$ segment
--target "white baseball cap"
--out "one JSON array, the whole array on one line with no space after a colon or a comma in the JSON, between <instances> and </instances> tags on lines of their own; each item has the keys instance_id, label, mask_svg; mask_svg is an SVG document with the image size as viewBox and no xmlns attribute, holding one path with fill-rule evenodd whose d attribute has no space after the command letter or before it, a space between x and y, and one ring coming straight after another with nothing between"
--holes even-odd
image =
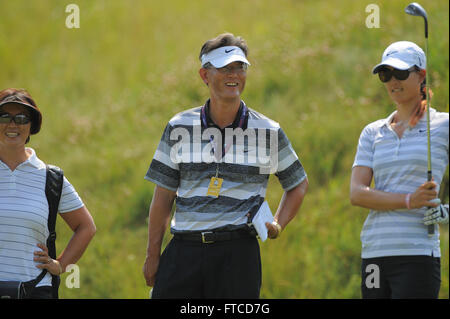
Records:
<instances>
[{"instance_id":1,"label":"white baseball cap","mask_svg":"<svg viewBox=\"0 0 450 319\"><path fill-rule=\"evenodd\" d=\"M213 50L201 56L201 62L202 66L209 62L216 68L221 68L233 62L238 61L245 63L249 65L250 64L245 55L244 51L240 48L236 46L224 46Z\"/></svg>"},{"instance_id":2,"label":"white baseball cap","mask_svg":"<svg viewBox=\"0 0 450 319\"><path fill-rule=\"evenodd\" d=\"M373 68L372 72L373 74L378 73L382 66L387 65L400 70L407 70L415 65L421 69L426 69L426 57L423 50L418 46L414 43L409 41L399 41L393 43L387 47L382 56L382 62L378 64Z\"/></svg>"}]
</instances>

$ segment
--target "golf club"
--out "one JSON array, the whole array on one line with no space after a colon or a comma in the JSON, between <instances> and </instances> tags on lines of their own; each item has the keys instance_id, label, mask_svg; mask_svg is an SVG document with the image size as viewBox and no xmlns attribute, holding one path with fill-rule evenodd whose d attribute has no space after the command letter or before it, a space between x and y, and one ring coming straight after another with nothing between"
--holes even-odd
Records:
<instances>
[{"instance_id":1,"label":"golf club","mask_svg":"<svg viewBox=\"0 0 450 319\"><path fill-rule=\"evenodd\" d=\"M425 42L426 66L427 67L426 74L426 84L425 91L426 89L427 117L427 163L428 167L427 176L427 180L430 181L432 180L431 150L430 129L430 115L429 94L428 90L429 86L429 67L428 40L428 25L427 14L424 8L420 4L413 2L408 5L405 9L405 12L410 15L423 17L425 26ZM435 225L433 224L428 226L428 236L433 236L435 232Z\"/></svg>"}]
</instances>

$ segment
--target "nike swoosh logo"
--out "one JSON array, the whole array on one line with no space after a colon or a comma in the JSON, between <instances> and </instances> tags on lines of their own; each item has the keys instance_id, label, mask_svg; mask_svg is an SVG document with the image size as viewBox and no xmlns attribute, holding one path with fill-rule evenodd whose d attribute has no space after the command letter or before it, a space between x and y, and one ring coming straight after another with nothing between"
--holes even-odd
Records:
<instances>
[{"instance_id":1,"label":"nike swoosh logo","mask_svg":"<svg viewBox=\"0 0 450 319\"><path fill-rule=\"evenodd\" d=\"M234 50L236 50L234 48L229 50L225 49L225 53L229 53Z\"/></svg>"},{"instance_id":2,"label":"nike swoosh logo","mask_svg":"<svg viewBox=\"0 0 450 319\"><path fill-rule=\"evenodd\" d=\"M389 52L387 55L386 53L386 57L387 57L393 54L398 53L398 51L393 51Z\"/></svg>"},{"instance_id":3,"label":"nike swoosh logo","mask_svg":"<svg viewBox=\"0 0 450 319\"><path fill-rule=\"evenodd\" d=\"M423 130L419 130L419 133L427 132L426 131L424 128Z\"/></svg>"}]
</instances>

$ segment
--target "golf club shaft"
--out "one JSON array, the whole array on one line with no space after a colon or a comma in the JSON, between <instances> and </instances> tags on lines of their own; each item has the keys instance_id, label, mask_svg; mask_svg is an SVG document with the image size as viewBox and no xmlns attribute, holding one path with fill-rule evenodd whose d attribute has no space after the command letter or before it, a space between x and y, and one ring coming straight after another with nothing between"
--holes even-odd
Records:
<instances>
[{"instance_id":1,"label":"golf club shaft","mask_svg":"<svg viewBox=\"0 0 450 319\"><path fill-rule=\"evenodd\" d=\"M429 73L428 42L428 30L426 30L426 40L425 47L427 63L426 78L426 88L425 86L426 94L426 105L427 111L426 109L427 123L427 180L430 181L432 180L432 174L431 151L431 137L430 118L430 114L429 91ZM428 236L433 236L435 232L435 226L435 224L428 225Z\"/></svg>"},{"instance_id":2,"label":"golf club shaft","mask_svg":"<svg viewBox=\"0 0 450 319\"><path fill-rule=\"evenodd\" d=\"M426 99L427 139L427 180L430 182L432 179L431 151L431 141L430 134L431 136L430 119L430 108L429 85L429 66L428 39L428 23L427 14L424 8L420 4L413 2L408 5L405 9L405 13L415 16L421 16L424 20L425 33L425 37L426 71L426 82L425 89ZM428 236L431 237L435 234L435 225L428 225Z\"/></svg>"}]
</instances>

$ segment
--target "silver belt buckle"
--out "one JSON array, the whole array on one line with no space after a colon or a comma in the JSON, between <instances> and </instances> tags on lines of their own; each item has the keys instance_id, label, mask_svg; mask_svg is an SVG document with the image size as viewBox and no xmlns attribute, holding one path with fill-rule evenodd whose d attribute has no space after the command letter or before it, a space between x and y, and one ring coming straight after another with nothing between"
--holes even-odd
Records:
<instances>
[{"instance_id":1,"label":"silver belt buckle","mask_svg":"<svg viewBox=\"0 0 450 319\"><path fill-rule=\"evenodd\" d=\"M214 232L208 231L207 232L203 232L201 233L202 239L202 243L208 244L213 243L215 242L213 241L207 241L205 238L205 234L211 234Z\"/></svg>"}]
</instances>

